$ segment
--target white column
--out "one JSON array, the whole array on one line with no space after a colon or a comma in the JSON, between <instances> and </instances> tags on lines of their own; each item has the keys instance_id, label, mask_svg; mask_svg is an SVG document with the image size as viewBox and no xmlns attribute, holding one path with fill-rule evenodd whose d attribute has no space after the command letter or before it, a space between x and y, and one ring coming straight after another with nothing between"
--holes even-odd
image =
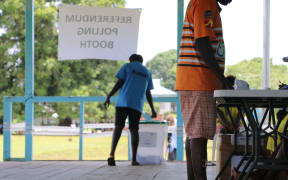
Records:
<instances>
[{"instance_id":1,"label":"white column","mask_svg":"<svg viewBox=\"0 0 288 180\"><path fill-rule=\"evenodd\" d=\"M262 0L264 1L263 6L264 4L263 19L264 17L263 30L263 54L262 73L262 89L266 89L270 88L270 0Z\"/></svg>"}]
</instances>

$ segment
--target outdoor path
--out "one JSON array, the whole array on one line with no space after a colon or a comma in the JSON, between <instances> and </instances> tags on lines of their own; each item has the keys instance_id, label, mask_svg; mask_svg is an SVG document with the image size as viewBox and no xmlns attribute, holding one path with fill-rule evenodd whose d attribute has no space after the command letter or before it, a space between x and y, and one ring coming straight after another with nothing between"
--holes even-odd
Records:
<instances>
[{"instance_id":1,"label":"outdoor path","mask_svg":"<svg viewBox=\"0 0 288 180\"><path fill-rule=\"evenodd\" d=\"M108 167L106 161L41 161L19 162L0 162L0 179L7 180L186 180L186 166L185 162L166 162L160 165L131 166L129 161L116 161L117 166L113 167ZM208 176L208 180L212 180L215 178L216 170L216 166L208 166L207 171Z\"/></svg>"}]
</instances>

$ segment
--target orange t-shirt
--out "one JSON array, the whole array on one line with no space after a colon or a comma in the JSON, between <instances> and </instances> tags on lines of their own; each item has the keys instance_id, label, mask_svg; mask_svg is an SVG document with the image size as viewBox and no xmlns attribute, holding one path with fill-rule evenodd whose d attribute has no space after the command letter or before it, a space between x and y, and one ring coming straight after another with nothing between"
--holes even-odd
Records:
<instances>
[{"instance_id":1,"label":"orange t-shirt","mask_svg":"<svg viewBox=\"0 0 288 180\"><path fill-rule=\"evenodd\" d=\"M217 2L214 0L190 0L186 12L183 28L181 41L178 59L176 78L175 90L204 90L202 91L220 89L221 85L213 71L209 69L201 57L200 52L196 49L196 45L195 43L196 39L204 37L209 37L216 59L220 67L224 73L225 59L225 50L222 31L222 25L220 16L218 11Z\"/></svg>"}]
</instances>

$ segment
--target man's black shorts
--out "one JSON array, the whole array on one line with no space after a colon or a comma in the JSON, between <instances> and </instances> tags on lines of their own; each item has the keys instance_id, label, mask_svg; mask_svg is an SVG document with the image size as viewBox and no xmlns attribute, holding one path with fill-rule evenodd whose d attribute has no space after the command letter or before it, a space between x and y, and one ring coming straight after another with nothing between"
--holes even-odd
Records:
<instances>
[{"instance_id":1,"label":"man's black shorts","mask_svg":"<svg viewBox=\"0 0 288 180\"><path fill-rule=\"evenodd\" d=\"M139 111L126 107L116 107L116 115L115 126L120 126L124 127L125 125L125 121L127 118L128 116L129 120L129 129L139 129L139 122L141 117L141 113Z\"/></svg>"}]
</instances>

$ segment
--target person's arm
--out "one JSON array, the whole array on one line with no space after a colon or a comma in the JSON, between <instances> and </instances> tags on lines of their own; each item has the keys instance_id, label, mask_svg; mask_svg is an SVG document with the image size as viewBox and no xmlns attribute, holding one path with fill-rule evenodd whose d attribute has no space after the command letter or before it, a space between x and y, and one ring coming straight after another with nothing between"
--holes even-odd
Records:
<instances>
[{"instance_id":1,"label":"person's arm","mask_svg":"<svg viewBox=\"0 0 288 180\"><path fill-rule=\"evenodd\" d=\"M148 102L151 109L152 113L151 117L153 118L157 117L157 114L154 108L153 101L152 97L151 92L152 91L148 90L146 92L146 98Z\"/></svg>"},{"instance_id":2,"label":"person's arm","mask_svg":"<svg viewBox=\"0 0 288 180\"><path fill-rule=\"evenodd\" d=\"M196 47L199 51L201 56L208 67L209 68L216 74L216 76L222 85L223 88L226 89L231 89L233 88L231 84L228 82L224 75L224 72L220 69L219 65L216 60L214 54L209 38L210 37L202 37L204 38L200 38L196 39Z\"/></svg>"},{"instance_id":3,"label":"person's arm","mask_svg":"<svg viewBox=\"0 0 288 180\"><path fill-rule=\"evenodd\" d=\"M118 80L115 84L113 88L106 98L106 102L105 100L104 105L105 109L107 109L110 104L110 100L111 96L112 96L123 86L124 82L124 80L118 79Z\"/></svg>"}]
</instances>

